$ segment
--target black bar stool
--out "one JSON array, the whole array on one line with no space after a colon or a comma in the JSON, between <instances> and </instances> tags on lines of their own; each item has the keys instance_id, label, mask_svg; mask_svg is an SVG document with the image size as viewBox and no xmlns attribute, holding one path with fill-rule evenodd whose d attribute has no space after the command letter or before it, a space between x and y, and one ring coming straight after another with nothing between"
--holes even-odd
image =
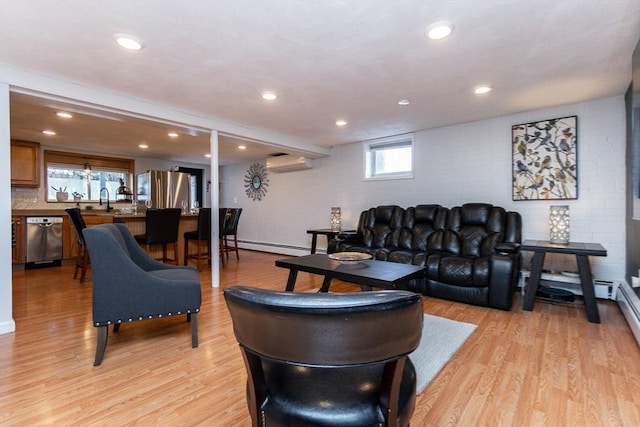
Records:
<instances>
[{"instance_id":1,"label":"black bar stool","mask_svg":"<svg viewBox=\"0 0 640 427\"><path fill-rule=\"evenodd\" d=\"M197 268L199 272L201 269L201 261L206 260L208 264L210 264L211 256L211 208L200 208L198 216L198 226L197 230L184 233L184 265L187 265L189 259L195 259L197 263ZM193 254L189 254L189 243L191 240L195 240L197 245L197 253ZM206 252L202 253L202 243L206 243Z\"/></svg>"},{"instance_id":2,"label":"black bar stool","mask_svg":"<svg viewBox=\"0 0 640 427\"><path fill-rule=\"evenodd\" d=\"M87 227L79 208L67 208L66 211L74 226L77 236L77 241L78 247L74 272L73 279L76 279L79 268L81 272L79 282L83 283L85 279L87 268L90 264L89 253L87 249L82 231Z\"/></svg>"},{"instance_id":3,"label":"black bar stool","mask_svg":"<svg viewBox=\"0 0 640 427\"><path fill-rule=\"evenodd\" d=\"M134 236L137 242L145 245L145 249L149 251L150 246L161 244L163 251L162 257L155 259L165 262L170 262L178 265L178 260L177 245L179 224L182 210L178 208L170 208L166 209L147 209L146 214L145 226L146 224L145 234ZM173 259L167 257L167 244L173 245Z\"/></svg>"},{"instance_id":4,"label":"black bar stool","mask_svg":"<svg viewBox=\"0 0 640 427\"><path fill-rule=\"evenodd\" d=\"M237 239L237 232L239 220L240 216L242 212L242 208L227 208L226 222L223 229L222 235L224 242L224 251L228 260L229 252L235 252L237 260L239 260L239 255ZM234 241L234 245L230 246L228 242L228 236L233 236Z\"/></svg>"}]
</instances>

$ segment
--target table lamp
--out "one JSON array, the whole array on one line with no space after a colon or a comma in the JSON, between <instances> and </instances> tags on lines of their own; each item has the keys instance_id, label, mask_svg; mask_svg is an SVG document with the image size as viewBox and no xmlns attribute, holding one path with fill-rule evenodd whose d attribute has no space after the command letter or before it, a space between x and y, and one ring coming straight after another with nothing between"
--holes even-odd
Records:
<instances>
[{"instance_id":1,"label":"table lamp","mask_svg":"<svg viewBox=\"0 0 640 427\"><path fill-rule=\"evenodd\" d=\"M330 219L331 229L335 231L337 231L341 229L341 208L339 207L332 207L331 210Z\"/></svg>"},{"instance_id":2,"label":"table lamp","mask_svg":"<svg viewBox=\"0 0 640 427\"><path fill-rule=\"evenodd\" d=\"M570 229L569 205L552 205L550 208L549 224L550 238L550 242L556 244L569 244Z\"/></svg>"}]
</instances>

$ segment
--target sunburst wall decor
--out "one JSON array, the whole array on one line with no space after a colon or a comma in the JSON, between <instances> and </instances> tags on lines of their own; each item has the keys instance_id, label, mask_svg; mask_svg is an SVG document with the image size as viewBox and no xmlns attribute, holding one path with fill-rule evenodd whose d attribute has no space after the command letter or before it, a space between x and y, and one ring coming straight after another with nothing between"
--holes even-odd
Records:
<instances>
[{"instance_id":1,"label":"sunburst wall decor","mask_svg":"<svg viewBox=\"0 0 640 427\"><path fill-rule=\"evenodd\" d=\"M244 177L244 185L247 196L254 201L260 201L266 194L268 185L267 172L266 167L259 163L253 163L248 169Z\"/></svg>"}]
</instances>

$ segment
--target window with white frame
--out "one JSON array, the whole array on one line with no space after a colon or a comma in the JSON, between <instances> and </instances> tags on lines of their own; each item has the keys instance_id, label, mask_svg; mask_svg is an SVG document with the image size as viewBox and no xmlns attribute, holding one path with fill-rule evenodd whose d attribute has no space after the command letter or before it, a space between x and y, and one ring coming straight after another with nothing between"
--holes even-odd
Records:
<instances>
[{"instance_id":1,"label":"window with white frame","mask_svg":"<svg viewBox=\"0 0 640 427\"><path fill-rule=\"evenodd\" d=\"M365 164L365 180L384 179L413 178L413 134L406 134L397 136L369 141L365 141L363 144Z\"/></svg>"},{"instance_id":2,"label":"window with white frame","mask_svg":"<svg viewBox=\"0 0 640 427\"><path fill-rule=\"evenodd\" d=\"M135 165L134 160L130 159L93 156L82 154L45 150L44 154L46 193L46 201L52 202L57 200L56 192L65 192L73 198L77 197L83 202L95 202L99 200L101 189L106 188L111 200L116 200L117 190L123 185L131 187ZM106 193L102 196L107 197Z\"/></svg>"}]
</instances>

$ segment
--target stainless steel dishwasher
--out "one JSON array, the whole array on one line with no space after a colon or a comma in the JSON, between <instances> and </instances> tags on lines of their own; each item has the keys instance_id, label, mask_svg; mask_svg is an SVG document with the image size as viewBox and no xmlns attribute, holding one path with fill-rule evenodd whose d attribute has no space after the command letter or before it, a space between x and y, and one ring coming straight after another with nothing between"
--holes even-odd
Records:
<instances>
[{"instance_id":1,"label":"stainless steel dishwasher","mask_svg":"<svg viewBox=\"0 0 640 427\"><path fill-rule=\"evenodd\" d=\"M60 266L62 258L62 225L63 221L62 217L26 217L26 240L25 244L26 260L25 269L29 269L54 266Z\"/></svg>"}]
</instances>

